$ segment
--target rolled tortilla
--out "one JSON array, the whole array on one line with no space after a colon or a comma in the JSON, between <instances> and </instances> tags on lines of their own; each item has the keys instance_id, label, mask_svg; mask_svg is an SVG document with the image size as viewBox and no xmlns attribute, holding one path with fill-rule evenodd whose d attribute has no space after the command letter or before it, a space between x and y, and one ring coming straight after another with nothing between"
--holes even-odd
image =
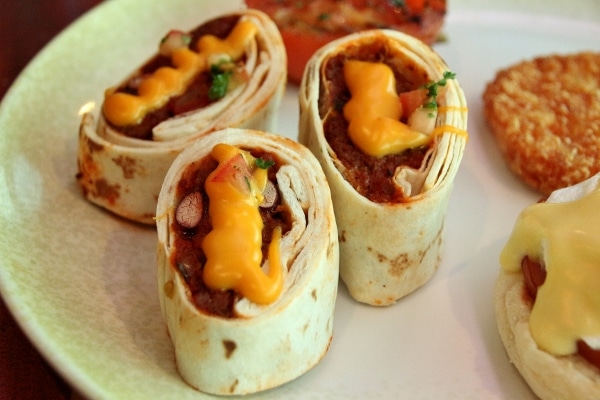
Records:
<instances>
[{"instance_id":1,"label":"rolled tortilla","mask_svg":"<svg viewBox=\"0 0 600 400\"><path fill-rule=\"evenodd\" d=\"M158 201L157 212L158 247L158 285L161 308L174 346L178 370L185 381L200 391L223 395L247 394L272 388L296 378L317 364L327 352L332 337L334 308L337 291L339 254L337 232L329 190L322 169L312 154L303 146L286 138L258 131L228 128L203 137L179 155L167 173ZM277 210L288 216L282 219L289 221L289 229L284 230L279 246L283 277L282 291L273 302L261 305L237 294L230 314L211 312L201 309L190 287L189 265L177 260L185 259L181 227L177 222L177 208L187 194L178 189L181 180L211 156L211 150L219 143L226 143L248 151L274 155L280 161L275 181L280 201ZM206 236L195 238L187 232L187 239L197 242L205 240ZM270 255L262 266L270 265Z\"/></svg>"},{"instance_id":2,"label":"rolled tortilla","mask_svg":"<svg viewBox=\"0 0 600 400\"><path fill-rule=\"evenodd\" d=\"M277 114L286 83L286 58L285 49L277 27L264 13L254 10L245 10L230 14L205 22L198 29L211 23L220 18L232 18L239 17L239 21L250 21L256 28L254 39L246 43L242 57L244 73L249 77L247 81L228 91L226 95L206 106L171 117L152 128L152 138L142 139L125 135L122 129L108 122L104 111L100 112L97 125L93 114L87 113L83 116L79 133L78 164L78 180L84 195L88 200L127 219L147 224L155 224L153 219L156 208L156 202L166 171L176 156L198 138L225 127L251 128L270 131L274 129ZM137 71L122 83L130 81Z\"/></svg>"},{"instance_id":3,"label":"rolled tortilla","mask_svg":"<svg viewBox=\"0 0 600 400\"><path fill-rule=\"evenodd\" d=\"M416 85L431 81L438 81L449 68L432 49L418 40L399 32L384 30L375 30L350 35L329 44L316 53L307 66L300 89L300 125L299 140L313 151L323 168L331 188L340 240L340 275L353 297L358 301L377 306L389 305L426 283L432 276L440 263L445 215L454 179L461 161L466 141L467 110L464 95L456 80L449 80L445 92L438 97L439 111L435 124L439 133L429 145L418 167L402 165L396 166L392 184L404 194L402 200L391 202L375 202L360 193L347 179L349 170L327 140L323 121L341 107L337 99L332 99L329 106L322 101L322 96L334 91L329 80L324 74L324 67L329 60L339 56L338 60L382 58L402 77ZM379 55L368 54L374 48L378 48Z\"/></svg>"}]
</instances>

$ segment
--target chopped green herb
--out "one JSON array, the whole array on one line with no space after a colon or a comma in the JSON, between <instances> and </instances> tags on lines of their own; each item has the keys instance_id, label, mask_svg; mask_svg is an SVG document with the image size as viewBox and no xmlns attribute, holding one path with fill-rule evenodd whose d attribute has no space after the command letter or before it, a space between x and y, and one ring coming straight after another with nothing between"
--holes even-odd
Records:
<instances>
[{"instance_id":1,"label":"chopped green herb","mask_svg":"<svg viewBox=\"0 0 600 400\"><path fill-rule=\"evenodd\" d=\"M271 160L264 160L261 158L257 158L255 161L256 166L259 168L263 169L267 169L275 164L275 162Z\"/></svg>"},{"instance_id":2,"label":"chopped green herb","mask_svg":"<svg viewBox=\"0 0 600 400\"><path fill-rule=\"evenodd\" d=\"M431 100L423 105L424 108L432 109L436 109L438 105L436 100L437 99L433 98Z\"/></svg>"},{"instance_id":3,"label":"chopped green herb","mask_svg":"<svg viewBox=\"0 0 600 400\"><path fill-rule=\"evenodd\" d=\"M228 88L231 75L233 71L227 70L225 71L221 69L219 65L212 65L210 71L212 79L212 84L209 90L208 95L210 100L216 100L223 97L226 93Z\"/></svg>"},{"instance_id":4,"label":"chopped green herb","mask_svg":"<svg viewBox=\"0 0 600 400\"><path fill-rule=\"evenodd\" d=\"M403 0L390 0L391 5L395 7L404 7L405 5L405 1Z\"/></svg>"},{"instance_id":5,"label":"chopped green herb","mask_svg":"<svg viewBox=\"0 0 600 400\"><path fill-rule=\"evenodd\" d=\"M328 13L322 13L318 15L318 20L321 21L325 21L329 19L330 18L330 14Z\"/></svg>"},{"instance_id":6,"label":"chopped green herb","mask_svg":"<svg viewBox=\"0 0 600 400\"><path fill-rule=\"evenodd\" d=\"M438 105L436 100L438 93L438 87L447 85L447 80L456 78L456 74L447 70L443 75L443 78L436 82L431 82L423 86L428 90L427 96L430 98L430 101L423 106L426 108L435 109Z\"/></svg>"},{"instance_id":7,"label":"chopped green herb","mask_svg":"<svg viewBox=\"0 0 600 400\"><path fill-rule=\"evenodd\" d=\"M248 190L251 191L252 187L251 189L251 184L248 176L244 176L244 179L246 183Z\"/></svg>"}]
</instances>

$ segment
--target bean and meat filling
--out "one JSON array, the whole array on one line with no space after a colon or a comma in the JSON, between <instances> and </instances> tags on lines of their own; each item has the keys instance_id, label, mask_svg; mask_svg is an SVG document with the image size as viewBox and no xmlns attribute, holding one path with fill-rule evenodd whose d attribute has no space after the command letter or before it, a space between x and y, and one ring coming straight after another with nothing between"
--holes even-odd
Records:
<instances>
[{"instance_id":1,"label":"bean and meat filling","mask_svg":"<svg viewBox=\"0 0 600 400\"><path fill-rule=\"evenodd\" d=\"M209 96L209 91L212 85L213 77L210 70L199 72L183 93L172 97L162 106L147 113L140 123L126 126L112 126L124 135L133 138L148 140L152 140L152 129L163 121L190 111L205 107L218 100ZM191 38L188 48L193 49L200 38L206 35L212 35L220 39L226 38L239 21L239 15L230 15L211 20L193 30L189 34ZM140 68L138 72L116 90L120 92L136 95L141 80L163 66L172 67L171 57L158 54Z\"/></svg>"},{"instance_id":2,"label":"bean and meat filling","mask_svg":"<svg viewBox=\"0 0 600 400\"><path fill-rule=\"evenodd\" d=\"M323 122L325 137L337 157L345 167L344 178L362 195L376 203L395 203L409 201L392 179L398 166L406 166L417 169L421 166L425 155L432 144L406 150L398 154L376 157L365 154L353 144L347 133L348 123L343 114L343 107L350 99L350 93L344 79L343 68L345 60L355 59L364 61L385 63L393 70L396 81L396 92L401 93L416 89L428 83L430 79L425 72L406 56L395 51L383 42L373 41L372 43L347 47L341 52L329 58L322 66L319 102L319 112Z\"/></svg>"},{"instance_id":3,"label":"bean and meat filling","mask_svg":"<svg viewBox=\"0 0 600 400\"><path fill-rule=\"evenodd\" d=\"M172 224L171 230L174 237L174 243L171 257L189 288L192 301L198 309L206 313L227 318L235 318L234 304L240 299L240 295L233 290L217 290L207 287L203 280L203 268L206 263L206 257L202 248L202 242L206 235L213 229L208 211L210 201L205 189L205 182L208 176L218 165L217 161L210 157L206 157L189 165L182 175L181 179L176 189L177 198L181 199L178 207L194 207L187 210L184 218L180 216L180 210L175 210L176 217ZM247 150L255 157L271 165L268 169L268 177L269 183L263 194L265 198L259 209L264 226L262 232L262 248L263 260L267 259L268 249L276 227L280 227L283 235L291 229L291 217L288 209L282 203L277 188L276 174L282 163L275 155L263 151ZM274 188L274 192L266 193Z\"/></svg>"}]
</instances>

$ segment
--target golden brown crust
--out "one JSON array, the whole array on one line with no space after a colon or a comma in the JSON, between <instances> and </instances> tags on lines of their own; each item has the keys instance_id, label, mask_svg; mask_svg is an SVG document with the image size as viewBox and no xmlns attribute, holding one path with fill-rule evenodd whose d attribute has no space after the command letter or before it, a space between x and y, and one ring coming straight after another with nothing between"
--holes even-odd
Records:
<instances>
[{"instance_id":1,"label":"golden brown crust","mask_svg":"<svg viewBox=\"0 0 600 400\"><path fill-rule=\"evenodd\" d=\"M600 171L600 53L584 52L570 55L550 55L518 63L498 72L495 78L487 86L483 95L485 117L491 130L510 169L528 185L546 195L554 190L580 182Z\"/></svg>"}]
</instances>

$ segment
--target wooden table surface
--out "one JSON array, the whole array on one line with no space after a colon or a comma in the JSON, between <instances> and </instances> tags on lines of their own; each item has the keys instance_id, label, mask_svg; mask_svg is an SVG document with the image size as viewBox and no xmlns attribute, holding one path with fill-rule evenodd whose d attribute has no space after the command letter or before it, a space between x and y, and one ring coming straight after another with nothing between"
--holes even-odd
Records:
<instances>
[{"instance_id":1,"label":"wooden table surface","mask_svg":"<svg viewBox=\"0 0 600 400\"><path fill-rule=\"evenodd\" d=\"M2 0L0 15L0 100L2 99L14 80L31 59L57 34L69 24L102 0ZM52 368L32 345L18 326L6 307L4 301L0 299L0 398L10 400L49 399L70 399L78 396L71 388Z\"/></svg>"}]
</instances>

